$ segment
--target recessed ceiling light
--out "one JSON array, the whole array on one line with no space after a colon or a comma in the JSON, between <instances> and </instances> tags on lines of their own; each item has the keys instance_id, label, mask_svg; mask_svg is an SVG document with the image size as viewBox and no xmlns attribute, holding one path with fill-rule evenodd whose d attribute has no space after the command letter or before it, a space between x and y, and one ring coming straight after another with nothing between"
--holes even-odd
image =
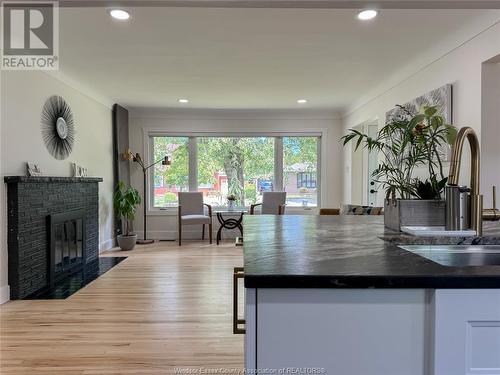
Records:
<instances>
[{"instance_id":1,"label":"recessed ceiling light","mask_svg":"<svg viewBox=\"0 0 500 375\"><path fill-rule=\"evenodd\" d=\"M114 9L110 11L111 18L112 17L118 20L127 20L130 18L130 14L126 11L121 9Z\"/></svg>"},{"instance_id":2,"label":"recessed ceiling light","mask_svg":"<svg viewBox=\"0 0 500 375\"><path fill-rule=\"evenodd\" d=\"M307 100L305 99L299 99L298 98L297 103L302 104L308 103L307 102Z\"/></svg>"},{"instance_id":3,"label":"recessed ceiling light","mask_svg":"<svg viewBox=\"0 0 500 375\"><path fill-rule=\"evenodd\" d=\"M358 19L363 20L370 20L376 17L378 13L376 10L368 9L369 10L364 10L358 13Z\"/></svg>"},{"instance_id":4,"label":"recessed ceiling light","mask_svg":"<svg viewBox=\"0 0 500 375\"><path fill-rule=\"evenodd\" d=\"M179 101L177 102L182 103L188 103L189 101L188 99L182 98L177 100Z\"/></svg>"}]
</instances>

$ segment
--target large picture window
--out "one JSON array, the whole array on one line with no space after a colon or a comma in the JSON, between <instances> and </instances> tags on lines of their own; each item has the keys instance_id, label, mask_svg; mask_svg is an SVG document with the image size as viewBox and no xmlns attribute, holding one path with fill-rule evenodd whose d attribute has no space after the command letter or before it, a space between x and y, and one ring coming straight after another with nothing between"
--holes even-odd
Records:
<instances>
[{"instance_id":1,"label":"large picture window","mask_svg":"<svg viewBox=\"0 0 500 375\"><path fill-rule=\"evenodd\" d=\"M155 166L151 180L152 187L151 204L153 208L165 209L178 206L177 193L181 191L198 191L203 192L205 202L215 206L227 206L227 195L234 194L238 205L245 206L261 202L263 191L287 191L287 207L315 207L318 203L319 183L318 168L319 136L245 136L241 137L231 136L167 136L155 135L150 137L152 151L151 158L158 160L167 155L171 157L172 165L168 167L160 165Z\"/></svg>"}]
</instances>

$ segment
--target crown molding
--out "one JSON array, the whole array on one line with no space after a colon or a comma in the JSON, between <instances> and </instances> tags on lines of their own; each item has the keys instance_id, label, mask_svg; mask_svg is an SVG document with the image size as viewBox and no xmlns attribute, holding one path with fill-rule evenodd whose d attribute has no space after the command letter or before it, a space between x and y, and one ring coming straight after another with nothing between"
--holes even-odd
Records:
<instances>
[{"instance_id":1,"label":"crown molding","mask_svg":"<svg viewBox=\"0 0 500 375\"><path fill-rule=\"evenodd\" d=\"M210 109L188 108L165 108L133 107L128 107L130 118L146 118L169 119L206 119L237 120L248 119L253 120L257 119L262 120L313 120L336 120L340 119L340 113L329 110L301 109Z\"/></svg>"},{"instance_id":2,"label":"crown molding","mask_svg":"<svg viewBox=\"0 0 500 375\"><path fill-rule=\"evenodd\" d=\"M98 103L110 109L113 107L114 101L98 93L91 88L70 77L66 74L61 71L56 71L40 70L39 72L44 73L59 81L69 87L77 91L81 94Z\"/></svg>"},{"instance_id":3,"label":"crown molding","mask_svg":"<svg viewBox=\"0 0 500 375\"><path fill-rule=\"evenodd\" d=\"M109 7L107 6L138 7L165 6L166 7L214 7L237 8L284 8L325 9L357 9L369 7L375 7L379 9L500 9L500 0L494 0L382 0L375 1L357 0L118 0L114 1L96 0L62 0L59 5L67 7L94 7L98 6Z\"/></svg>"}]
</instances>

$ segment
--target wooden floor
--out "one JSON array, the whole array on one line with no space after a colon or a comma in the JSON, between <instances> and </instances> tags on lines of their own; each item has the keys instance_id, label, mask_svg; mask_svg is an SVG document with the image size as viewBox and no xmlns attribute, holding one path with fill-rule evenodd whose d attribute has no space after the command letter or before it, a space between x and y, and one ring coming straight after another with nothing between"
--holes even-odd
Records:
<instances>
[{"instance_id":1,"label":"wooden floor","mask_svg":"<svg viewBox=\"0 0 500 375\"><path fill-rule=\"evenodd\" d=\"M0 374L93 374L98 375L121 374L160 374L179 373L185 369L223 368L228 369L243 369L243 335L232 335L232 268L242 265L242 247L235 247L234 242L226 242L219 246L187 241L180 249L174 242L165 242L139 247L129 252L107 252L104 256L125 256L130 257L66 300L12 301L1 306L1 347Z\"/></svg>"}]
</instances>

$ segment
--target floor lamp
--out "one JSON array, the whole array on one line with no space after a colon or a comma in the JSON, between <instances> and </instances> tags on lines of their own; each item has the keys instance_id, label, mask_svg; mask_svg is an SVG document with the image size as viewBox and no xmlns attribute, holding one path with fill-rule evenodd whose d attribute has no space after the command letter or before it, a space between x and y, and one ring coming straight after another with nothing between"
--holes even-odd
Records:
<instances>
[{"instance_id":1,"label":"floor lamp","mask_svg":"<svg viewBox=\"0 0 500 375\"><path fill-rule=\"evenodd\" d=\"M132 161L136 162L141 166L143 174L144 191L143 192L143 226L144 230L143 239L138 239L136 244L150 244L155 241L151 239L148 240L146 235L147 231L147 217L146 213L147 209L146 210L148 200L147 199L147 171L152 167L161 162L165 166L171 165L171 162L167 155L161 159L148 166L146 166L142 158L138 152L134 155L129 152L128 150L128 154L132 156L131 157Z\"/></svg>"}]
</instances>

